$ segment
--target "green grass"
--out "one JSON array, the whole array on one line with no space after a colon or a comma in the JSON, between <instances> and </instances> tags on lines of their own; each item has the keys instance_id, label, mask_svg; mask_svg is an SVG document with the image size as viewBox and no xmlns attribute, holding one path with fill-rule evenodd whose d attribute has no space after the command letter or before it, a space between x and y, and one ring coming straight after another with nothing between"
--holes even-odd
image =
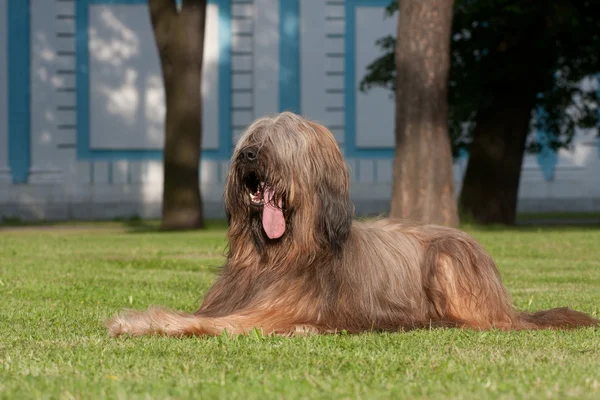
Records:
<instances>
[{"instance_id":1,"label":"green grass","mask_svg":"<svg viewBox=\"0 0 600 400\"><path fill-rule=\"evenodd\" d=\"M160 338L108 338L101 321L123 307L144 308L151 303L191 311L195 309L214 278L215 269L220 265L225 244L223 224L212 224L208 231L181 233L156 233L156 225L137 221L103 223L10 228L0 232L0 398L158 398L232 398L253 399L280 398L431 398L481 399L486 398L600 398L600 329L585 329L569 332L480 332L451 329L391 334L370 334L284 338L259 336L174 339ZM600 316L600 228L560 228L482 229L468 228L496 258L506 283L518 308L532 310L566 305Z\"/></svg>"},{"instance_id":2,"label":"green grass","mask_svg":"<svg viewBox=\"0 0 600 400\"><path fill-rule=\"evenodd\" d=\"M517 222L537 221L541 220L546 221L571 221L575 222L580 221L594 221L592 222L600 221L600 212L540 212L536 213L521 213L517 214Z\"/></svg>"}]
</instances>

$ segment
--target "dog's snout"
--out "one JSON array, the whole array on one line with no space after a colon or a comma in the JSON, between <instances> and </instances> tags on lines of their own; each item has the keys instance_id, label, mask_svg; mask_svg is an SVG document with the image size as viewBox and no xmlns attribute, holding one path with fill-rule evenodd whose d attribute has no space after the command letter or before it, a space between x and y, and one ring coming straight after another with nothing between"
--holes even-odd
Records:
<instances>
[{"instance_id":1,"label":"dog's snout","mask_svg":"<svg viewBox=\"0 0 600 400\"><path fill-rule=\"evenodd\" d=\"M247 148L242 151L242 157L245 161L250 162L256 161L257 157L257 152L255 149L251 148Z\"/></svg>"}]
</instances>

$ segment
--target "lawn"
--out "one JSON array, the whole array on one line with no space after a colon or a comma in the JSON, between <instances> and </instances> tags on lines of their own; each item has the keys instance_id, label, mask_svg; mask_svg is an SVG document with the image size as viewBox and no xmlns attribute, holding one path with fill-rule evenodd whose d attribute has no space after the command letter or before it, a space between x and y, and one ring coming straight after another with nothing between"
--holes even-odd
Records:
<instances>
[{"instance_id":1,"label":"lawn","mask_svg":"<svg viewBox=\"0 0 600 400\"><path fill-rule=\"evenodd\" d=\"M172 339L162 338L108 338L101 322L122 307L144 308L151 303L189 311L196 309L223 259L225 227L218 224L203 232L159 233L142 222L132 223L101 223L0 229L0 398L203 398L231 398L254 399L277 398L458 398L600 398L600 329L584 329L567 332L480 332L451 329L389 334L368 334L287 338L258 336ZM485 245L497 261L505 282L518 308L532 310L566 305L600 316L600 227L558 228L480 229L465 227Z\"/></svg>"}]
</instances>

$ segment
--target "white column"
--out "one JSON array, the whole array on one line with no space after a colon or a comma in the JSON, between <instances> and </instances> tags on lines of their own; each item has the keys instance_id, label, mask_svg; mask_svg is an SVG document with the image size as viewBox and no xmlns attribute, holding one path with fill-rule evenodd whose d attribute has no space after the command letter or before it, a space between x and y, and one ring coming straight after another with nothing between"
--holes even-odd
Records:
<instances>
[{"instance_id":1,"label":"white column","mask_svg":"<svg viewBox=\"0 0 600 400\"><path fill-rule=\"evenodd\" d=\"M202 138L202 145L203 149L216 149L220 146L219 123L219 100L220 92L218 83L219 81L219 45L220 41L225 39L219 37L219 7L215 4L208 4L207 9L204 46L202 85L202 121L203 125Z\"/></svg>"}]
</instances>

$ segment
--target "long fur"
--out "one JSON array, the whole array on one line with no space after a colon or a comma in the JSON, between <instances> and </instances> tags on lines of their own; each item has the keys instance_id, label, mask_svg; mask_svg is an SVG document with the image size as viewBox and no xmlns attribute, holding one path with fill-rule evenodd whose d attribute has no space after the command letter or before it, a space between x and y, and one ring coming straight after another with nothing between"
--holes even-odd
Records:
<instances>
[{"instance_id":1,"label":"long fur","mask_svg":"<svg viewBox=\"0 0 600 400\"><path fill-rule=\"evenodd\" d=\"M227 259L218 278L195 313L183 313L157 308L140 311L129 310L106 321L109 332L113 336L158 334L172 336L234 334L243 334L255 329L281 335L314 333L380 331L395 331L434 327L459 327L479 329L558 329L600 325L600 321L580 312L562 307L535 313L520 312L514 308L493 260L478 242L464 232L446 227L383 219L360 222L352 220L353 208L349 196L349 176L344 160L332 134L323 126L288 112L270 118L261 118L254 122L241 137L234 152L225 189L225 203L229 223ZM262 209L251 205L248 194L248 176L254 176L272 187L285 215L286 231L280 239L268 239L261 224ZM244 158L245 150L258 156L252 162Z\"/></svg>"}]
</instances>

